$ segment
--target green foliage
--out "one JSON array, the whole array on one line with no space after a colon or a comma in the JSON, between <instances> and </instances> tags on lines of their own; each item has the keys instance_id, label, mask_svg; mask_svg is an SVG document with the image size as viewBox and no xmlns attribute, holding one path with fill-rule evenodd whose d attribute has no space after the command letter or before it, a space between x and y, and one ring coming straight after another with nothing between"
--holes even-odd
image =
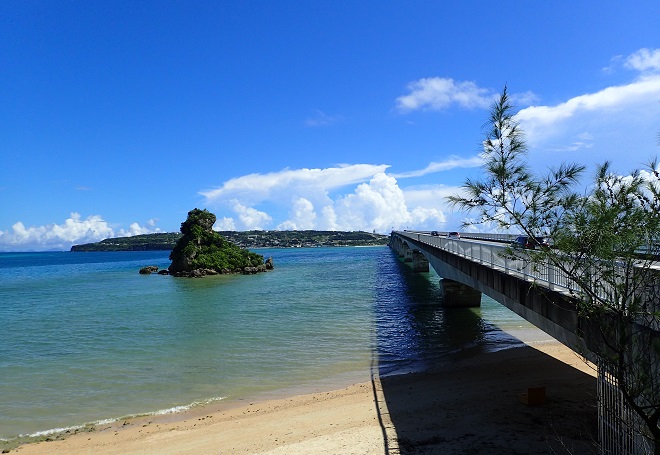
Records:
<instances>
[{"instance_id":1,"label":"green foliage","mask_svg":"<svg viewBox=\"0 0 660 455\"><path fill-rule=\"evenodd\" d=\"M335 231L317 231L313 230L297 231L251 231L223 231L217 232L227 240L243 248L272 248L334 246L364 246L387 245L390 236L358 231L351 232ZM178 233L157 233L107 239L100 242L72 246L71 251L77 252L100 251L133 251L156 250L172 250L183 234Z\"/></svg>"},{"instance_id":2,"label":"green foliage","mask_svg":"<svg viewBox=\"0 0 660 455\"><path fill-rule=\"evenodd\" d=\"M77 252L119 251L140 251L163 250L171 250L182 235L179 233L154 233L125 237L111 238L103 240L99 242L72 246L70 251Z\"/></svg>"},{"instance_id":3,"label":"green foliage","mask_svg":"<svg viewBox=\"0 0 660 455\"><path fill-rule=\"evenodd\" d=\"M241 248L228 241L212 229L216 216L206 210L194 209L188 213L188 219L181 224L182 236L173 249L169 256L172 263L169 269L171 273L190 272L197 269L209 269L220 273L239 271L246 267L258 267L264 264L263 256Z\"/></svg>"},{"instance_id":4,"label":"green foliage","mask_svg":"<svg viewBox=\"0 0 660 455\"><path fill-rule=\"evenodd\" d=\"M514 110L505 87L502 94L491 110L483 151L485 178L481 180L467 180L463 186L466 196L456 195L448 197L450 205L461 210L476 212L478 218L466 221L463 225L484 224L495 224L499 229L506 230L513 228L522 229L524 233L530 236L547 236L554 228L557 219L575 203L575 195L571 193L571 186L576 183L585 166L575 165L562 165L557 170L553 170L545 177L537 178L532 174L526 161L527 151L524 134L514 116Z\"/></svg>"},{"instance_id":5,"label":"green foliage","mask_svg":"<svg viewBox=\"0 0 660 455\"><path fill-rule=\"evenodd\" d=\"M622 176L613 173L608 162L599 166L594 179L585 194L578 193L573 189L585 167L574 164L564 164L541 177L534 176L526 160L527 148L505 88L499 100L492 108L484 148L484 177L480 180L467 180L463 186L464 194L451 196L448 201L455 207L478 215L464 224L495 224L498 228L551 239L552 248L530 251L510 248L506 254L537 266L550 264L577 287L576 299L579 318L575 331L588 330L589 350L601 359L615 379L626 403L646 425L646 435L656 441L660 440L660 335L658 328L660 324L660 274L654 261L660 256L660 176L658 164L655 160L642 170L634 170L630 175ZM656 445L656 453L660 453L660 441Z\"/></svg>"},{"instance_id":6,"label":"green foliage","mask_svg":"<svg viewBox=\"0 0 660 455\"><path fill-rule=\"evenodd\" d=\"M181 225L180 231L184 235L198 235L192 232L192 229L201 229L205 231L210 231L215 223L217 217L206 209L202 210L196 208L189 212L188 213L188 218Z\"/></svg>"}]
</instances>

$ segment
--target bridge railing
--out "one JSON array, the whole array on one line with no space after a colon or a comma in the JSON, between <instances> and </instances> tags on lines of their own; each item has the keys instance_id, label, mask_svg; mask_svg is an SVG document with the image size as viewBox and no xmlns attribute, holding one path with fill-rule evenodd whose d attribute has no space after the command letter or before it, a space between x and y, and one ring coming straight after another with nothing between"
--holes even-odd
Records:
<instances>
[{"instance_id":1,"label":"bridge railing","mask_svg":"<svg viewBox=\"0 0 660 455\"><path fill-rule=\"evenodd\" d=\"M466 239L486 240L491 241L505 243L509 243L515 240L520 234L507 234L485 233L477 233L461 232L460 234L461 238ZM431 233L428 231L405 231L401 234L409 233L407 234L423 234L428 235ZM437 237L446 238L450 232L447 231L439 231Z\"/></svg>"},{"instance_id":2,"label":"bridge railing","mask_svg":"<svg viewBox=\"0 0 660 455\"><path fill-rule=\"evenodd\" d=\"M478 243L441 237L431 235L427 232L404 231L397 233L403 236L438 248L490 267L520 278L531 281L555 291L570 295L579 294L581 289L575 281L559 268L548 262L537 262L533 263L520 259L515 259L505 254L509 242ZM652 273L640 291L644 304L644 314L657 314L660 310L660 262L650 263L640 262L640 270L649 269ZM611 300L615 294L611 283L606 282L602 283L593 278L592 290L599 298L612 304ZM641 325L645 326L652 325L655 330L660 330L660 318L653 318L652 322L644 320ZM597 273L587 270L582 270L584 277L596 277ZM626 273L623 267L617 275L621 281L626 279Z\"/></svg>"},{"instance_id":3,"label":"bridge railing","mask_svg":"<svg viewBox=\"0 0 660 455\"><path fill-rule=\"evenodd\" d=\"M507 245L515 239L517 235L501 234L461 234L462 238L470 238L500 242L489 244L470 242L430 235L428 232L400 231L396 234L430 245L492 268L501 270L508 274L516 276L560 292L569 293L577 292L579 288L575 282L567 275L549 263L538 263L532 264L521 259L514 259L505 255Z\"/></svg>"}]
</instances>

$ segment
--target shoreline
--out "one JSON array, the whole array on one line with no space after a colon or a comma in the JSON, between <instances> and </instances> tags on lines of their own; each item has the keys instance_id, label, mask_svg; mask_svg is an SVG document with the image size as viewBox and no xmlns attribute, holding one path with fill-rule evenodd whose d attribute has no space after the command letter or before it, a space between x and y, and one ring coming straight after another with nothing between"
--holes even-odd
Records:
<instances>
[{"instance_id":1,"label":"shoreline","mask_svg":"<svg viewBox=\"0 0 660 455\"><path fill-rule=\"evenodd\" d=\"M267 453L271 454L342 453L366 454L397 453L464 453L469 446L476 453L503 454L517 450L521 453L547 453L569 447L574 454L590 453L596 438L595 372L572 351L558 342L527 340L526 345L450 361L439 370L380 377L374 373L371 379L346 386L334 384L335 389L283 396L275 392L248 400L224 400L170 414L141 416L116 421L60 436L51 435L50 441L28 443L11 449L11 453L33 454L48 453L94 454L113 453ZM542 406L528 406L520 402L519 397L527 387L546 386L546 400Z\"/></svg>"}]
</instances>

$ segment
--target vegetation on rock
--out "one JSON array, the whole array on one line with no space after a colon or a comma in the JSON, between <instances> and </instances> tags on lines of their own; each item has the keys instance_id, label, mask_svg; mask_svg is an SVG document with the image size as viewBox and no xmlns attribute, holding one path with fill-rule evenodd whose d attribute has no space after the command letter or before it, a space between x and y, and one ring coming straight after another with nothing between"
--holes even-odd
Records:
<instances>
[{"instance_id":1,"label":"vegetation on rock","mask_svg":"<svg viewBox=\"0 0 660 455\"><path fill-rule=\"evenodd\" d=\"M171 274L179 276L194 276L218 273L253 273L266 270L263 256L241 248L228 241L220 234L212 230L217 217L206 209L202 210L196 208L188 213L188 218L181 225L181 237L174 247L169 257L172 262L169 268Z\"/></svg>"}]
</instances>

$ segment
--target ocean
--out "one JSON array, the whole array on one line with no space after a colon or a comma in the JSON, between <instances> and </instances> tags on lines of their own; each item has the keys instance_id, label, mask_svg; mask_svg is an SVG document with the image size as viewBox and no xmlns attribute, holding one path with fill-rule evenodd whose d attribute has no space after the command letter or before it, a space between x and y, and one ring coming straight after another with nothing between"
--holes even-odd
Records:
<instances>
[{"instance_id":1,"label":"ocean","mask_svg":"<svg viewBox=\"0 0 660 455\"><path fill-rule=\"evenodd\" d=\"M438 277L435 273L415 273L387 247L336 247L324 248L260 249L255 251L274 260L275 270L255 275L223 275L194 279L137 273L145 265L169 266L168 251L92 253L51 252L37 253L0 253L0 439L6 440L137 415L172 412L215 401L248 399L332 388L367 379L373 374L385 375L436 369L458 357L518 346L527 338L538 339L538 330L510 311L484 295L480 309L443 309Z\"/></svg>"}]
</instances>

